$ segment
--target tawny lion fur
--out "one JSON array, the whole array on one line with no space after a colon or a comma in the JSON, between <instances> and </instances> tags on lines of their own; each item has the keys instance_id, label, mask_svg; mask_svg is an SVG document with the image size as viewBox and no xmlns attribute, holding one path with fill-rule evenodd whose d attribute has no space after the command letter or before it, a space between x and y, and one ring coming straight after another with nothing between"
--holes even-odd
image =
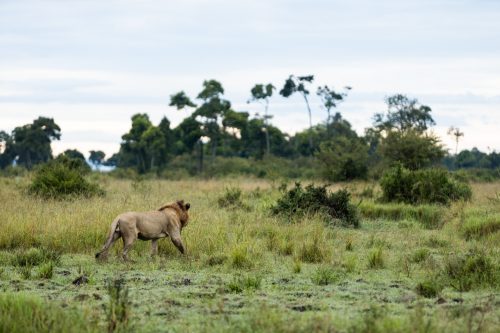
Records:
<instances>
[{"instance_id":1,"label":"tawny lion fur","mask_svg":"<svg viewBox=\"0 0 500 333\"><path fill-rule=\"evenodd\" d=\"M136 239L152 241L152 254L156 255L158 251L158 240L166 237L170 237L172 242L181 253L185 254L185 247L181 238L181 231L188 223L189 216L188 211L190 207L189 203L184 204L184 200L181 200L164 205L155 211L141 212L128 212L118 215L112 223L108 237L103 247L100 252L96 254L96 259L106 259L110 248L117 239L122 238L124 245L122 255L123 259L128 260L128 252Z\"/></svg>"}]
</instances>

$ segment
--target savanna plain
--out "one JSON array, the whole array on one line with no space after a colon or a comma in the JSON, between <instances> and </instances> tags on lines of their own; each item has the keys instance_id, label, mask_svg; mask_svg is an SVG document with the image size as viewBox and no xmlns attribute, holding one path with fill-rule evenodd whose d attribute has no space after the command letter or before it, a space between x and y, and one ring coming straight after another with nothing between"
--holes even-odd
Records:
<instances>
[{"instance_id":1,"label":"savanna plain","mask_svg":"<svg viewBox=\"0 0 500 333\"><path fill-rule=\"evenodd\" d=\"M105 196L86 199L62 200L44 200L24 194L28 178L0 178L0 332L401 332L499 332L500 325L500 183L472 183L473 196L470 202L456 202L448 206L413 206L401 204L385 204L377 201L379 190L376 184L362 182L330 185L329 190L348 188L360 217L360 227L354 228L326 221L322 214L288 217L271 214L271 209L284 190L282 183L255 179L191 180L181 181L153 180L119 180L103 175L94 176L107 192ZM181 198L191 204L189 225L181 232L188 254L181 255L168 239L160 239L159 256L151 257L150 242L137 241L130 253L132 261L124 262L120 257L122 242L115 243L106 262L96 262L94 255L103 245L113 219L121 212L155 210L165 203Z\"/></svg>"}]
</instances>

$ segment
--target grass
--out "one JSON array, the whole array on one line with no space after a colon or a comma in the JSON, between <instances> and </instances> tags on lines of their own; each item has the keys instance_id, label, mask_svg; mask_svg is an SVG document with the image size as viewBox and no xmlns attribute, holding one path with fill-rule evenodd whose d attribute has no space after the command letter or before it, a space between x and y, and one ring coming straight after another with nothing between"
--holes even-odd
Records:
<instances>
[{"instance_id":1,"label":"grass","mask_svg":"<svg viewBox=\"0 0 500 333\"><path fill-rule=\"evenodd\" d=\"M111 179L101 175L91 175L105 188L107 196L68 201L44 200L24 195L22 189L28 179L0 178L0 222L0 308L10 310L0 315L0 331L52 331L91 332L95 331L180 332L329 332L495 332L500 325L499 295L500 233L485 227L473 228L468 224L489 224L500 212L500 206L487 198L500 191L500 183L473 184L473 201L445 206L416 206L374 203L362 190L372 185L365 183L337 184L329 187L329 192L348 187L350 192L363 194L364 200L359 207L362 221L358 229L325 224L322 215L307 215L290 223L269 211L281 195L277 185L260 180L157 181L145 179L138 186L131 181ZM150 257L150 242L136 242L131 252L133 263L123 263L118 256L122 246L120 242L112 249L107 263L96 263L93 255L103 244L111 222L118 213L134 210L152 210L173 199L186 199L192 204L190 224L182 232L188 255L182 256L169 240L159 240L159 257ZM246 209L219 208L219 198L224 196L228 188L239 188ZM108 288L121 278L119 297ZM86 284L72 284L80 276L87 276ZM353 194L352 202L361 200Z\"/></svg>"}]
</instances>

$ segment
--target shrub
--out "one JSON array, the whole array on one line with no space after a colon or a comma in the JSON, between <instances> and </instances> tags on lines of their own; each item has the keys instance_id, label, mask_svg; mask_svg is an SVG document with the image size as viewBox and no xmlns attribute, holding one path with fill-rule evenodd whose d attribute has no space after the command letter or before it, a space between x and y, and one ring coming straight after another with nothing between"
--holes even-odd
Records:
<instances>
[{"instance_id":1,"label":"shrub","mask_svg":"<svg viewBox=\"0 0 500 333\"><path fill-rule=\"evenodd\" d=\"M332 283L338 282L342 277L342 274L339 272L334 270L330 267L324 266L320 267L318 267L311 278L312 282L317 285L328 285Z\"/></svg>"},{"instance_id":2,"label":"shrub","mask_svg":"<svg viewBox=\"0 0 500 333\"><path fill-rule=\"evenodd\" d=\"M291 190L285 191L282 197L278 199L276 205L272 207L272 213L278 215L284 215L291 218L308 214L321 213L325 214L330 218L330 222L340 221L342 225L359 227L359 220L356 207L350 203L350 193L344 189L329 194L325 186L315 186L311 184L303 188L298 181Z\"/></svg>"},{"instance_id":3,"label":"shrub","mask_svg":"<svg viewBox=\"0 0 500 333\"><path fill-rule=\"evenodd\" d=\"M246 276L237 276L233 277L232 281L230 281L227 287L228 291L234 293L240 293L246 290L256 290L260 288L262 279L260 276L252 276L248 275Z\"/></svg>"},{"instance_id":4,"label":"shrub","mask_svg":"<svg viewBox=\"0 0 500 333\"><path fill-rule=\"evenodd\" d=\"M16 293L5 293L0 295L0 332L19 333L53 333L76 332L97 332L99 331L93 322L87 320L82 316L81 311L75 311L71 309L63 308L55 304L43 302L42 300L29 295Z\"/></svg>"},{"instance_id":5,"label":"shrub","mask_svg":"<svg viewBox=\"0 0 500 333\"><path fill-rule=\"evenodd\" d=\"M449 280L450 286L459 291L468 291L475 288L482 288L490 286L494 287L499 285L500 281L500 269L483 253L477 252L473 252L465 256L463 255L456 255L448 257L445 264L445 273Z\"/></svg>"},{"instance_id":6,"label":"shrub","mask_svg":"<svg viewBox=\"0 0 500 333\"><path fill-rule=\"evenodd\" d=\"M412 171L406 169L400 165L388 171L382 178L380 182L383 194L381 200L389 202L402 202L410 204L436 203L443 204L448 204L452 201L463 200L470 200L472 193L471 189L469 185L455 180L451 177L448 171L441 169L428 169Z\"/></svg>"},{"instance_id":7,"label":"shrub","mask_svg":"<svg viewBox=\"0 0 500 333\"><path fill-rule=\"evenodd\" d=\"M248 206L244 204L241 198L242 192L238 187L229 187L231 188L226 188L224 194L218 198L218 204L220 208L232 208L230 209L243 208L247 210Z\"/></svg>"},{"instance_id":8,"label":"shrub","mask_svg":"<svg viewBox=\"0 0 500 333\"><path fill-rule=\"evenodd\" d=\"M104 195L104 191L96 184L91 183L84 178L84 173L77 164L73 164L73 159L63 158L51 161L39 167L30 186L28 188L28 193L45 198L63 199L78 196L89 197L97 195Z\"/></svg>"},{"instance_id":9,"label":"shrub","mask_svg":"<svg viewBox=\"0 0 500 333\"><path fill-rule=\"evenodd\" d=\"M369 254L368 259L368 268L375 269L383 268L384 267L384 263L383 254L382 248L378 247L380 248L373 249Z\"/></svg>"},{"instance_id":10,"label":"shrub","mask_svg":"<svg viewBox=\"0 0 500 333\"><path fill-rule=\"evenodd\" d=\"M428 279L421 282L416 285L415 291L417 294L426 298L432 298L437 297L443 288L442 287L435 279L433 280Z\"/></svg>"}]
</instances>

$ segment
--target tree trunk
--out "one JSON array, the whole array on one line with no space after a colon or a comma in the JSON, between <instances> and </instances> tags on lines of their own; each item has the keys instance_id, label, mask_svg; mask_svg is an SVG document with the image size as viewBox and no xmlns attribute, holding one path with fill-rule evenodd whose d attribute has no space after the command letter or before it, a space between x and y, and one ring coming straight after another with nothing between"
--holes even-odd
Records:
<instances>
[{"instance_id":1,"label":"tree trunk","mask_svg":"<svg viewBox=\"0 0 500 333\"><path fill-rule=\"evenodd\" d=\"M200 175L203 171L203 158L204 160L203 151L203 143L200 138L198 141L199 149L199 154L198 167L198 171Z\"/></svg>"},{"instance_id":2,"label":"tree trunk","mask_svg":"<svg viewBox=\"0 0 500 333\"><path fill-rule=\"evenodd\" d=\"M310 152L312 156L313 149L312 132L312 115L310 107L308 101L307 96L304 92L303 95L303 96L305 100L308 111L309 117L309 140Z\"/></svg>"},{"instance_id":3,"label":"tree trunk","mask_svg":"<svg viewBox=\"0 0 500 333\"><path fill-rule=\"evenodd\" d=\"M266 143L266 155L270 155L270 142L269 135L268 116L268 106L269 102L267 101L266 100L264 122L265 127Z\"/></svg>"}]
</instances>

